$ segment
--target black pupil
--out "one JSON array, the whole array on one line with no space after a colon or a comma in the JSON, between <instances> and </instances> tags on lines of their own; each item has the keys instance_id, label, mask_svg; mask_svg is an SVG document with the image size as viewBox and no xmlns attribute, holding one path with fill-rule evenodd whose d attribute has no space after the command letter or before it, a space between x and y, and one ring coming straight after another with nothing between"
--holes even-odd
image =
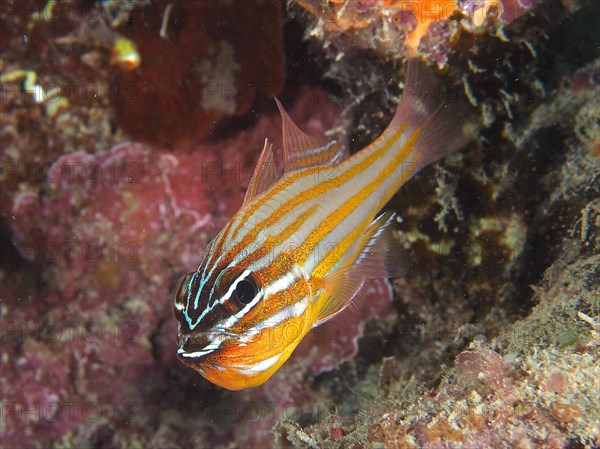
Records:
<instances>
[{"instance_id":1,"label":"black pupil","mask_svg":"<svg viewBox=\"0 0 600 449\"><path fill-rule=\"evenodd\" d=\"M235 291L238 301L243 304L247 304L250 303L257 293L257 290L253 282L246 280L242 280L237 283Z\"/></svg>"}]
</instances>

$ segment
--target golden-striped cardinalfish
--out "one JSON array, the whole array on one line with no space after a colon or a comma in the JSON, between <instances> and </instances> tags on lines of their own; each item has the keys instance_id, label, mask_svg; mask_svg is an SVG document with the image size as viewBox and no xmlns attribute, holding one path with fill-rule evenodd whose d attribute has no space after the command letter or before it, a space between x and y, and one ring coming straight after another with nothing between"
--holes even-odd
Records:
<instances>
[{"instance_id":1,"label":"golden-striped cardinalfish","mask_svg":"<svg viewBox=\"0 0 600 449\"><path fill-rule=\"evenodd\" d=\"M188 274L182 281L176 296L174 311L179 324L178 357L210 381L227 389L236 390L257 386L268 380L289 357L310 329L327 321L352 304L366 279L372 277L391 277L398 272L396 259L401 253L401 247L392 236L395 214L387 212L375 217L397 190L420 169L464 145L470 138L455 102L451 102L437 89L431 90L431 76L427 76L417 63L409 61L406 86L393 119L383 134L367 147L345 159L340 144L306 135L292 121L276 99L282 118L284 171L278 179L273 176L274 154L272 145L266 140L241 208L209 245L206 256L197 271Z\"/></svg>"}]
</instances>

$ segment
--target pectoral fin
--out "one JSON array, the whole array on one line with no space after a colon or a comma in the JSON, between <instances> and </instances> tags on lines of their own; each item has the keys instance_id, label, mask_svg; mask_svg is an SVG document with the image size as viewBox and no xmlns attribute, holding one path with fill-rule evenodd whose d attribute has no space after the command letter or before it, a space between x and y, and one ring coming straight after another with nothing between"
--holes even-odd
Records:
<instances>
[{"instance_id":1,"label":"pectoral fin","mask_svg":"<svg viewBox=\"0 0 600 449\"><path fill-rule=\"evenodd\" d=\"M324 278L312 280L313 286L322 291L316 303L317 313L317 319L314 326L317 326L329 320L341 312L347 307L360 302L360 291L367 278L376 278L397 277L403 275L406 271L404 252L399 242L395 240L392 233L395 213L386 211L371 223L355 247L357 255L353 263L338 269Z\"/></svg>"}]
</instances>

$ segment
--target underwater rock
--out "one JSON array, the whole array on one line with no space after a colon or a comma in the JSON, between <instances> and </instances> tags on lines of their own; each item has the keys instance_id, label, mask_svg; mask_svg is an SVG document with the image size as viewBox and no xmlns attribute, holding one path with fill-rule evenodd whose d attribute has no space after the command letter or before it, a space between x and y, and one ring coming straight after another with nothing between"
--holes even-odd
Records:
<instances>
[{"instance_id":1,"label":"underwater rock","mask_svg":"<svg viewBox=\"0 0 600 449\"><path fill-rule=\"evenodd\" d=\"M597 153L599 132L597 100L600 90L595 25L600 18L594 2L537 2L537 6L499 29L502 33L461 35L472 52L456 53L448 67L449 82L458 81L483 118L482 142L419 174L401 190L392 204L401 217L399 237L413 254L406 279L395 281L399 318L378 367L364 366L366 354L379 348L366 344L346 366L348 372L335 378L320 377L318 390L335 399L336 410L317 417L309 412L295 420L280 420L274 431L295 447L320 447L425 448L458 447L597 447L600 436L593 424L598 416L597 393L599 276L598 215L600 164ZM343 423L344 435L331 435L330 422L335 419ZM348 73L344 56L331 69L337 74ZM356 86L371 86L361 74L355 75ZM566 44L573 38L581 44L575 54ZM342 90L352 86L352 80L340 78Z\"/></svg>"},{"instance_id":2,"label":"underwater rock","mask_svg":"<svg viewBox=\"0 0 600 449\"><path fill-rule=\"evenodd\" d=\"M49 1L2 2L0 21L0 134L2 141L0 177L4 185L0 192L0 206L7 215L13 193L34 189L45 180L45 169L62 155L77 152L95 153L124 141L142 141L154 147L171 146L193 148L199 139L214 131L224 117L247 114L258 96L278 94L283 88L285 61L283 51L282 2L269 0L227 2L149 1L130 1L74 2L70 0Z\"/></svg>"},{"instance_id":3,"label":"underwater rock","mask_svg":"<svg viewBox=\"0 0 600 449\"><path fill-rule=\"evenodd\" d=\"M210 133L221 119L228 116L245 114L250 109L258 92L268 95L280 94L284 81L284 63L282 21L283 14L281 2L272 0L218 2L213 0L200 2L158 1L149 8L138 8L132 14L119 31L137 44L142 62L137 69L122 71L114 76L115 85L111 97L118 124L138 140L161 146L179 146L194 142Z\"/></svg>"},{"instance_id":4,"label":"underwater rock","mask_svg":"<svg viewBox=\"0 0 600 449\"><path fill-rule=\"evenodd\" d=\"M115 117L111 95L122 74L132 79L148 60L148 51L134 31L146 27L143 11L150 14L160 40L162 18L167 17L164 34L174 42L183 26L180 2L159 2L155 11L146 0L86 2L62 15L71 0L63 0L12 13L13 1L0 17L0 66L2 73L0 112L0 209L1 357L0 438L2 447L197 447L401 448L420 447L598 447L598 302L600 237L599 84L595 3L582 1L457 0L449 17L431 23L416 49L430 64L445 68L448 85L465 92L485 124L477 143L412 179L389 205L400 213L398 236L412 255L406 278L394 280L394 303L386 280L374 283L363 308L342 314L331 326L316 330L268 383L254 390L228 393L210 384L175 360L176 323L172 316L173 293L182 274L196 268L205 245L239 206L264 138L279 139L279 122L272 103L267 112L260 88L253 113L217 126L208 142L185 141L171 148L122 142L130 140ZM339 96L351 150L357 150L379 135L399 93L406 38L417 25L411 15L380 16L395 1L311 2L346 19L342 32L317 21L294 21L295 5L288 12L290 45L288 74L298 72ZM325 101L322 91L301 83L290 114L309 133L322 134L338 122L339 109ZM294 40L306 31L311 58L293 56L303 45ZM115 51L139 53L141 60L114 58ZM469 25L469 11L483 11L480 24ZM109 11L96 20L83 20L85 11ZM136 46L114 49L120 36ZM155 129L154 135L168 136L169 130Z\"/></svg>"},{"instance_id":5,"label":"underwater rock","mask_svg":"<svg viewBox=\"0 0 600 449\"><path fill-rule=\"evenodd\" d=\"M385 58L396 59L408 56L419 56L441 67L446 66L450 54L455 51L456 37L463 29L479 33L488 33L494 30L499 30L536 6L536 0L372 0L368 1L354 0L298 0L298 4L314 18L308 35L312 38L323 40L327 48L333 40L340 49L338 57L342 57L359 49L373 50Z\"/></svg>"},{"instance_id":6,"label":"underwater rock","mask_svg":"<svg viewBox=\"0 0 600 449\"><path fill-rule=\"evenodd\" d=\"M111 108L110 91L114 86L109 79L117 69L108 62L111 49L120 35L108 26L99 5L61 0L49 2L1 2L0 35L2 40L0 56L0 135L2 142L0 157L0 178L2 185L0 192L0 206L2 215L8 216L14 193L21 191L32 191L46 181L46 169L62 155L77 152L93 153L101 149L106 149L128 139L125 133L114 125L114 114Z\"/></svg>"}]
</instances>

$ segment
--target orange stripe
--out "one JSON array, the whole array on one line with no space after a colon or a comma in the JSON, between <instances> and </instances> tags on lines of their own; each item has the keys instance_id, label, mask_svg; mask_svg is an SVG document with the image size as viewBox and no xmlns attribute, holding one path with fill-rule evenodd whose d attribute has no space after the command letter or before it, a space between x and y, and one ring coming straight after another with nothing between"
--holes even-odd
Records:
<instances>
[{"instance_id":1,"label":"orange stripe","mask_svg":"<svg viewBox=\"0 0 600 449\"><path fill-rule=\"evenodd\" d=\"M314 230L299 249L299 259L303 265L312 251L321 240L345 217L367 196L371 193L367 188L362 190L349 201L344 204L324 221L321 226ZM370 155L360 164L346 171L340 178L342 178L342 184L351 181L356 175L364 170L364 165L371 165L380 158L396 143L406 130L407 124L403 124L394 134L380 149ZM412 148L406 145L394 160L400 163L406 159ZM372 184L379 185L384 181L385 177L379 175ZM384 173L392 172L395 167L388 167Z\"/></svg>"},{"instance_id":2,"label":"orange stripe","mask_svg":"<svg viewBox=\"0 0 600 449\"><path fill-rule=\"evenodd\" d=\"M402 149L400 153L396 156L391 164L385 168L383 172L368 186L353 197L342 208L337 210L331 217L337 224L353 210L382 184L384 180L391 176L394 170L397 169L413 150L420 136L420 130L416 130L412 135ZM324 258L315 268L311 274L312 277L322 278L327 275L332 266L341 259L341 255L345 254L352 245L358 240L370 223L372 219L372 215L367 215L361 226L358 226L331 250L327 252ZM381 198L374 210L375 213L380 210L391 197L408 178L411 172L407 172L400 177L388 191L388 194ZM326 236L333 228L327 231L315 232L307 240L307 245L311 245L316 246L320 240Z\"/></svg>"},{"instance_id":3,"label":"orange stripe","mask_svg":"<svg viewBox=\"0 0 600 449\"><path fill-rule=\"evenodd\" d=\"M268 248L272 246L273 247L280 244L297 231L305 223L307 219L313 215L317 208L316 204L308 208L308 210L300 216L298 220L294 221L283 230L283 231L276 235L268 237L265 242L265 246Z\"/></svg>"},{"instance_id":4,"label":"orange stripe","mask_svg":"<svg viewBox=\"0 0 600 449\"><path fill-rule=\"evenodd\" d=\"M405 123L394 133L385 145L366 156L364 160L355 166L352 166L336 178L317 184L310 192L312 197L319 196L347 182L366 169L386 153L393 144L397 141L407 128L408 123ZM281 205L275 212L258 224L249 232L247 236L231 249L229 254L226 260L232 260L234 255L250 244L256 237L259 231L262 229L270 227L275 223L285 214L306 200L302 191L289 201ZM274 187L272 191L268 191L263 197L259 198L239 220L240 224L234 233L233 239L240 229L242 224L246 222L250 212L255 210L265 203L268 199L280 192L286 187L301 177L322 171L322 167L314 167L291 175L285 179L285 181ZM299 254L298 258L305 261L309 256L310 251L306 251L306 247L303 247L304 251ZM341 166L353 159L353 156L342 163ZM381 139L379 139L369 146L375 145ZM367 146L362 152L369 151Z\"/></svg>"},{"instance_id":5,"label":"orange stripe","mask_svg":"<svg viewBox=\"0 0 600 449\"><path fill-rule=\"evenodd\" d=\"M252 254L252 257L248 257L249 261L248 266L264 256L278 244L282 242L298 230L315 211L318 207L314 204L303 214L302 214L298 220L294 221L278 234L276 235L267 237L263 245ZM240 251L249 246L251 241L255 240L258 231L265 226L261 223L243 239L231 249L229 251L223 259L222 264L226 267Z\"/></svg>"},{"instance_id":6,"label":"orange stripe","mask_svg":"<svg viewBox=\"0 0 600 449\"><path fill-rule=\"evenodd\" d=\"M211 254L217 254L221 252L228 233L231 229L232 223L235 220L230 220L223 229L220 233L219 241L215 242L218 246L215 246L214 250L211 251Z\"/></svg>"},{"instance_id":7,"label":"orange stripe","mask_svg":"<svg viewBox=\"0 0 600 449\"><path fill-rule=\"evenodd\" d=\"M243 225L247 222L248 218L263 206L269 199L282 191L290 185L294 183L297 179L305 174L311 174L318 171L320 167L311 169L291 175L283 182L266 191L263 195L255 199L256 200L243 211L239 211L243 213L242 214L238 222L239 223L230 239L234 240L241 230Z\"/></svg>"},{"instance_id":8,"label":"orange stripe","mask_svg":"<svg viewBox=\"0 0 600 449\"><path fill-rule=\"evenodd\" d=\"M337 152L339 151L340 147L338 143L329 142L324 145L320 146L321 151L315 153L301 158L287 164L286 169L288 172L299 169L303 167L307 168L312 166L323 165L330 161ZM326 147L329 146L328 150L322 150L322 148Z\"/></svg>"},{"instance_id":9,"label":"orange stripe","mask_svg":"<svg viewBox=\"0 0 600 449\"><path fill-rule=\"evenodd\" d=\"M337 177L317 185L311 192L313 197L324 193L341 184L345 183L348 177L352 178L357 173L362 171L373 162L378 159L380 153L385 153L399 138L404 132L409 123L403 123L399 128L391 137L388 142L379 149L375 150L371 155L367 156L363 162ZM239 220L239 225L235 230L231 238L235 239L244 224L252 214L262 207L267 201L301 178L316 174L323 170L323 166L318 166L293 173L287 176L284 181L276 185L259 198L245 210ZM303 201L303 194L301 193L282 206L258 226L263 227L268 226L279 219L283 214L281 210L283 206L287 209L284 213ZM347 164L355 159L357 155L367 153L370 147L374 147L383 140L384 134L367 147L355 155L347 159L340 164L340 167ZM354 173L348 176L348 171Z\"/></svg>"},{"instance_id":10,"label":"orange stripe","mask_svg":"<svg viewBox=\"0 0 600 449\"><path fill-rule=\"evenodd\" d=\"M270 300L262 301L255 306L255 308L248 312L245 316L241 318L229 328L229 332L240 334L248 331L252 328L261 323L273 318L274 315L286 308L293 305L300 300L306 298L307 292L306 284L304 279L298 279L285 291L283 295L278 294L276 300L270 297ZM287 320L281 322L282 326ZM299 317L290 317L294 319ZM272 328L270 326L264 329Z\"/></svg>"}]
</instances>

